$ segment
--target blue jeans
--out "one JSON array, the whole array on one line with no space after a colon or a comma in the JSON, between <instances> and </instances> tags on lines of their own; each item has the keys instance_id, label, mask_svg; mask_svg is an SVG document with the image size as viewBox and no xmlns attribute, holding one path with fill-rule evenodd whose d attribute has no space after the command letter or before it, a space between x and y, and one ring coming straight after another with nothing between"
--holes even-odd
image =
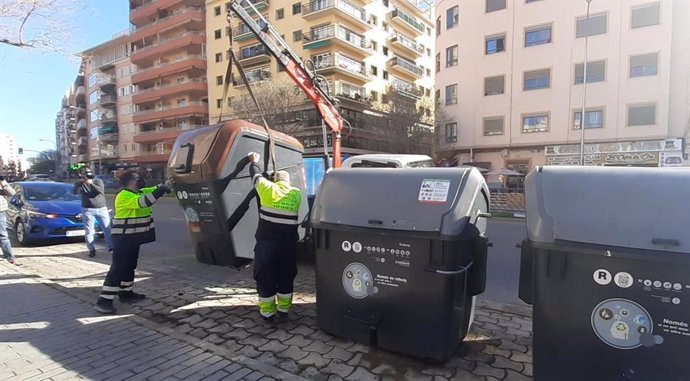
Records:
<instances>
[{"instance_id":1,"label":"blue jeans","mask_svg":"<svg viewBox=\"0 0 690 381\"><path fill-rule=\"evenodd\" d=\"M7 222L8 222L6 213L4 211L0 213L0 248L5 258L9 261L11 261L15 259L14 253L13 253L10 240L8 235L7 228Z\"/></svg>"},{"instance_id":2,"label":"blue jeans","mask_svg":"<svg viewBox=\"0 0 690 381\"><path fill-rule=\"evenodd\" d=\"M108 250L112 250L111 231L111 222L109 213L107 207L100 208L84 208L83 211L85 234L87 249L91 252L95 251L94 239L95 233L95 221L97 219L104 234Z\"/></svg>"}]
</instances>

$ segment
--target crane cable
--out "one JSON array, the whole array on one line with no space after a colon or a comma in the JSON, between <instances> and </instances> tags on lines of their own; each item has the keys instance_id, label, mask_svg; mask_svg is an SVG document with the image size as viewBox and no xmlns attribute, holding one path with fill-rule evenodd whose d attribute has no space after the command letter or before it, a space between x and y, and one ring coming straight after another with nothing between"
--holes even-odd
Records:
<instances>
[{"instance_id":1,"label":"crane cable","mask_svg":"<svg viewBox=\"0 0 690 381\"><path fill-rule=\"evenodd\" d=\"M232 78L232 67L234 62L234 64L262 120L264 129L267 133L269 146L269 153L274 175L278 169L276 165L275 144L272 131L267 122L258 101L255 96L242 65L236 57L233 48L233 33L232 16L228 14L227 19L229 27L227 35L229 40L229 53L228 62L224 82L223 96L221 100L221 108L218 120L218 123L222 123L223 111Z\"/></svg>"}]
</instances>

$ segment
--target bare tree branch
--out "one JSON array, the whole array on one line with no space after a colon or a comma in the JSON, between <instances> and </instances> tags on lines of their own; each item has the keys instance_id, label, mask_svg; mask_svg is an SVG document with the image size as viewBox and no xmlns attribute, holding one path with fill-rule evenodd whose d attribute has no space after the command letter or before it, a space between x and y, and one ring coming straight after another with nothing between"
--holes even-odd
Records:
<instances>
[{"instance_id":1,"label":"bare tree branch","mask_svg":"<svg viewBox=\"0 0 690 381\"><path fill-rule=\"evenodd\" d=\"M431 154L433 145L433 103L430 99L423 97L419 99L410 96L410 94L399 91L391 86L387 90L382 101L374 103L373 108L384 115L382 119L388 122L382 127L388 143L388 150L393 153L408 154Z\"/></svg>"}]
</instances>

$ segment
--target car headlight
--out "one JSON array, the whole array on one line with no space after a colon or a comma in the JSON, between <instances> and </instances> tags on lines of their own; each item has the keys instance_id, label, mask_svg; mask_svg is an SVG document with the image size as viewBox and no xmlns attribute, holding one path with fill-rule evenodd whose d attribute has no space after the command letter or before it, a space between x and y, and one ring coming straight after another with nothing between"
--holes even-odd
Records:
<instances>
[{"instance_id":1,"label":"car headlight","mask_svg":"<svg viewBox=\"0 0 690 381\"><path fill-rule=\"evenodd\" d=\"M32 218L41 219L52 219L58 217L54 214L47 214L34 211L27 211L28 216Z\"/></svg>"}]
</instances>

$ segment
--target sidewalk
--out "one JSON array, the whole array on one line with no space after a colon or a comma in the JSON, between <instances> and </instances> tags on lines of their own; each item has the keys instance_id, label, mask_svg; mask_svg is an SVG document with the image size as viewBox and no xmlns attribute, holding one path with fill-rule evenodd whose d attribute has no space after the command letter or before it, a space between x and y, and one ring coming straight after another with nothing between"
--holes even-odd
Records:
<instances>
[{"instance_id":1,"label":"sidewalk","mask_svg":"<svg viewBox=\"0 0 690 381\"><path fill-rule=\"evenodd\" d=\"M49 321L54 335L91 337L94 332L129 330L137 333L127 336L160 335L160 343L152 344L156 349L140 350L147 356L140 363L165 368L155 371L148 368L135 371L170 372L163 379L193 375L200 378L196 371L207 368L209 360L179 359L174 371L168 362L159 363L160 353L176 352L175 344L200 350L218 362L228 361L227 366L243 367L260 373L245 379L266 375L275 379L348 380L470 380L530 380L532 374L531 321L528 317L479 308L470 334L451 360L441 365L379 350L328 335L316 328L313 266L301 265L296 283L295 310L289 321L270 326L261 325L256 316L255 293L250 268L240 271L197 263L192 254L159 251L155 245L147 245L142 252L135 288L149 297L146 301L132 306L116 303L120 317L93 319L92 306L109 265L105 254L90 260L83 251L83 243L15 250L25 265L18 270L27 277L12 280L13 284L5 286L4 295L32 295L31 305L39 306L21 315L4 316L9 312L4 307L0 314L0 325ZM57 352L38 347L41 339L22 336L22 341L28 342L61 367L85 378L104 379L98 372L115 371L101 367L112 361L104 360L97 369L71 368ZM59 300L60 312L66 305L74 306L75 312L57 314L43 305L43 300ZM125 339L106 351L105 357L120 355L119 359L128 358L117 352L116 346L137 347L138 343ZM0 346L15 344L0 328ZM67 349L73 352L83 347L76 339ZM36 302L32 299L35 292L51 294ZM82 324L79 318L92 318L93 324ZM49 282L49 286L33 284L39 280ZM144 379L147 374L139 374L135 379ZM32 357L32 352L25 348L26 356ZM3 262L0 269L10 269ZM16 296L17 303L27 303ZM58 315L60 322L52 322Z\"/></svg>"}]
</instances>

